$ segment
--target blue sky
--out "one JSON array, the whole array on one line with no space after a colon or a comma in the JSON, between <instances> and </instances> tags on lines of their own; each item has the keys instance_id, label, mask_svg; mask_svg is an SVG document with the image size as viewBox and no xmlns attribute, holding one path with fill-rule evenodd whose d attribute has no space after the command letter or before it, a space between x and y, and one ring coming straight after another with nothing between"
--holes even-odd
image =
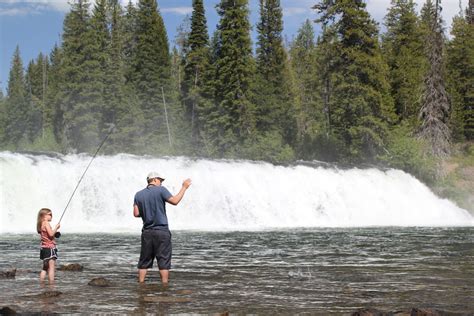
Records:
<instances>
[{"instance_id":1,"label":"blue sky","mask_svg":"<svg viewBox=\"0 0 474 316\"><path fill-rule=\"evenodd\" d=\"M36 58L40 52L49 54L55 43L60 44L64 16L69 10L68 0L0 0L0 87L5 91L8 79L12 56L16 46L19 45L22 59L25 67L30 60ZM314 20L316 16L311 8L318 0L281 0L284 19L284 35L290 40L296 33L298 29L306 19ZM167 29L169 41L172 47L177 28L192 11L192 0L158 0L158 4ZM377 22L382 23L391 0L366 0L368 11ZM452 19L459 11L459 0L442 0L443 16L448 26L451 24ZM218 22L218 16L215 9L218 0L204 0L209 31L212 32ZM249 0L251 15L251 22L254 26L258 19L258 0ZM418 11L425 0L416 0ZM462 8L466 7L468 0L461 0ZM255 40L255 26L252 35ZM120 0L124 3L128 3L128 0Z\"/></svg>"}]
</instances>

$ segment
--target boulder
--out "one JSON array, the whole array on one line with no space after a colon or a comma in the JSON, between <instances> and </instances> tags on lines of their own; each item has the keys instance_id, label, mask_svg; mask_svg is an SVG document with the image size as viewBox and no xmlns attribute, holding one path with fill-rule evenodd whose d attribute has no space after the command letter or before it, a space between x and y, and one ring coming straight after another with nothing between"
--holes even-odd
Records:
<instances>
[{"instance_id":1,"label":"boulder","mask_svg":"<svg viewBox=\"0 0 474 316\"><path fill-rule=\"evenodd\" d=\"M73 264L68 264L62 265L59 267L58 268L59 271L83 271L83 266L81 264L75 263L71 263Z\"/></svg>"},{"instance_id":2,"label":"boulder","mask_svg":"<svg viewBox=\"0 0 474 316\"><path fill-rule=\"evenodd\" d=\"M7 306L5 306L0 309L0 315L12 315L17 314L16 311L11 308Z\"/></svg>"},{"instance_id":3,"label":"boulder","mask_svg":"<svg viewBox=\"0 0 474 316\"><path fill-rule=\"evenodd\" d=\"M0 271L0 278L15 278L16 273L17 269L15 267L14 269L6 271Z\"/></svg>"},{"instance_id":4,"label":"boulder","mask_svg":"<svg viewBox=\"0 0 474 316\"><path fill-rule=\"evenodd\" d=\"M97 277L99 278L94 278L87 284L91 286L106 287L111 285L110 281L102 277Z\"/></svg>"}]
</instances>

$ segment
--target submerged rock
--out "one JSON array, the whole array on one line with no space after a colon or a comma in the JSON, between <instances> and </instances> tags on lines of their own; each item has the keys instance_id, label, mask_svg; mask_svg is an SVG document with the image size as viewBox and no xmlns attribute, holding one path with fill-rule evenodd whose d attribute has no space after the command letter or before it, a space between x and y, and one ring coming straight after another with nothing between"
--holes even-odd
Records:
<instances>
[{"instance_id":1,"label":"submerged rock","mask_svg":"<svg viewBox=\"0 0 474 316\"><path fill-rule=\"evenodd\" d=\"M144 303L145 302L149 302L164 303L182 303L191 302L192 300L191 298L185 297L164 296L147 296L143 298Z\"/></svg>"},{"instance_id":2,"label":"submerged rock","mask_svg":"<svg viewBox=\"0 0 474 316\"><path fill-rule=\"evenodd\" d=\"M75 263L71 263L73 264L68 264L62 265L57 269L60 271L83 271L83 266L81 264Z\"/></svg>"},{"instance_id":3,"label":"submerged rock","mask_svg":"<svg viewBox=\"0 0 474 316\"><path fill-rule=\"evenodd\" d=\"M11 308L7 306L5 306L0 309L0 315L10 315L17 314L16 311Z\"/></svg>"},{"instance_id":4,"label":"submerged rock","mask_svg":"<svg viewBox=\"0 0 474 316\"><path fill-rule=\"evenodd\" d=\"M0 278L15 278L16 273L17 269L15 267L14 269L6 271L0 271Z\"/></svg>"},{"instance_id":5,"label":"submerged rock","mask_svg":"<svg viewBox=\"0 0 474 316\"><path fill-rule=\"evenodd\" d=\"M39 295L38 296L42 298L49 298L61 296L62 292L55 290L49 290L44 292Z\"/></svg>"},{"instance_id":6,"label":"submerged rock","mask_svg":"<svg viewBox=\"0 0 474 316\"><path fill-rule=\"evenodd\" d=\"M87 284L91 286L106 287L111 285L111 282L106 279L102 277L97 277L99 278L94 278Z\"/></svg>"},{"instance_id":7,"label":"submerged rock","mask_svg":"<svg viewBox=\"0 0 474 316\"><path fill-rule=\"evenodd\" d=\"M353 316L384 316L388 315L388 314L373 308L361 308L351 314Z\"/></svg>"},{"instance_id":8,"label":"submerged rock","mask_svg":"<svg viewBox=\"0 0 474 316\"><path fill-rule=\"evenodd\" d=\"M410 312L410 316L438 316L447 315L447 313L433 309L428 308L426 309L412 308Z\"/></svg>"}]
</instances>

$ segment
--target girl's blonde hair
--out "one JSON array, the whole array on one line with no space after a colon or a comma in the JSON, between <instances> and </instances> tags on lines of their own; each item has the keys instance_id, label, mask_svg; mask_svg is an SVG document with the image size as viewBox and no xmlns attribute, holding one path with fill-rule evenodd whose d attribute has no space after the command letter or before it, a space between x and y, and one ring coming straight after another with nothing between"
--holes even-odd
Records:
<instances>
[{"instance_id":1,"label":"girl's blonde hair","mask_svg":"<svg viewBox=\"0 0 474 316\"><path fill-rule=\"evenodd\" d=\"M37 232L40 233L41 233L41 228L43 219L45 215L52 214L52 212L50 209L46 208L42 208L38 213L37 220Z\"/></svg>"}]
</instances>

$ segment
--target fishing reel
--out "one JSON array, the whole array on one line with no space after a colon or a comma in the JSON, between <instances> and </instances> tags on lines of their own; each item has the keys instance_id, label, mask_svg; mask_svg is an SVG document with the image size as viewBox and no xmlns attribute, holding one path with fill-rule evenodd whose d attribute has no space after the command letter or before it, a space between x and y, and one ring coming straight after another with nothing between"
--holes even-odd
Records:
<instances>
[{"instance_id":1,"label":"fishing reel","mask_svg":"<svg viewBox=\"0 0 474 316\"><path fill-rule=\"evenodd\" d=\"M56 232L54 235L54 237L58 239L59 238L61 237L61 233L60 232Z\"/></svg>"}]
</instances>

